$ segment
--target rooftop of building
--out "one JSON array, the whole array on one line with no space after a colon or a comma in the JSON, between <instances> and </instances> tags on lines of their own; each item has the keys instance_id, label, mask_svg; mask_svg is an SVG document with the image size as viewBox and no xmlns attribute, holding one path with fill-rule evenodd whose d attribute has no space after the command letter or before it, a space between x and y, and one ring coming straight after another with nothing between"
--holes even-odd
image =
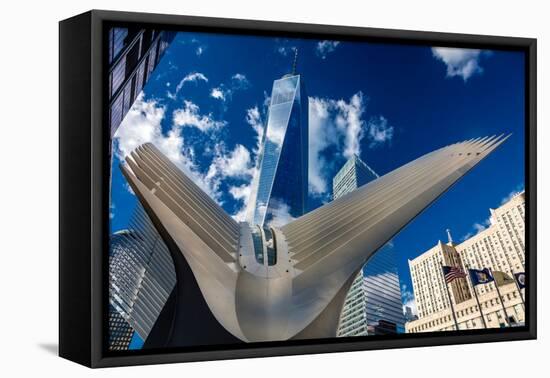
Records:
<instances>
[{"instance_id":1,"label":"rooftop of building","mask_svg":"<svg viewBox=\"0 0 550 378\"><path fill-rule=\"evenodd\" d=\"M336 174L333 179L333 186L335 182L336 182L352 168L350 167L356 167L358 166L369 171L373 175L377 178L380 176L369 166L355 154L350 158L349 158L339 171Z\"/></svg>"}]
</instances>

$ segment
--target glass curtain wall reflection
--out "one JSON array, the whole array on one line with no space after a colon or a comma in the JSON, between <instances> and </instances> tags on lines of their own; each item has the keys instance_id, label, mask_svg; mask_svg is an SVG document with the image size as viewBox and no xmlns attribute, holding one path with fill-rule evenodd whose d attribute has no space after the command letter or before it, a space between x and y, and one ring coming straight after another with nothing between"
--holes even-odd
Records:
<instances>
[{"instance_id":1,"label":"glass curtain wall reflection","mask_svg":"<svg viewBox=\"0 0 550 378\"><path fill-rule=\"evenodd\" d=\"M160 31L149 29L119 28L111 28L108 34L109 64L109 125L112 137L146 83L168 47L177 33L168 31Z\"/></svg>"},{"instance_id":2,"label":"glass curtain wall reflection","mask_svg":"<svg viewBox=\"0 0 550 378\"><path fill-rule=\"evenodd\" d=\"M380 250L374 255L357 275L347 295L340 318L338 336L362 336L374 334L382 334L404 332L405 319L403 314L399 281L396 265L396 258L394 250L387 246ZM333 198L337 199L378 178L377 174L364 162L358 156L353 155L333 178Z\"/></svg>"},{"instance_id":3,"label":"glass curtain wall reflection","mask_svg":"<svg viewBox=\"0 0 550 378\"><path fill-rule=\"evenodd\" d=\"M261 225L281 225L288 221L305 213L307 204L308 182L308 100L302 77L294 74L288 74L282 78L274 81L267 125L264 137L262 154L259 166L259 176L251 198L253 207L250 216L249 223Z\"/></svg>"}]
</instances>

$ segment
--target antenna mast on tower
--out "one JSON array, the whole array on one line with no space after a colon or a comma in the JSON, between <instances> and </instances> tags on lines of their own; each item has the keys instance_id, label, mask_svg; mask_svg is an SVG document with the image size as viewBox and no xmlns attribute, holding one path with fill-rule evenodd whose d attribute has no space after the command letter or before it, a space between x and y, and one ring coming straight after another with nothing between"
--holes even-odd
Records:
<instances>
[{"instance_id":1,"label":"antenna mast on tower","mask_svg":"<svg viewBox=\"0 0 550 378\"><path fill-rule=\"evenodd\" d=\"M295 75L296 73L296 69L298 53L298 48L296 47L295 46L294 51L295 52L294 59L292 69L292 75Z\"/></svg>"},{"instance_id":2,"label":"antenna mast on tower","mask_svg":"<svg viewBox=\"0 0 550 378\"><path fill-rule=\"evenodd\" d=\"M451 234L450 229L446 229L447 234L448 238L448 245L452 245L453 244L453 240Z\"/></svg>"}]
</instances>

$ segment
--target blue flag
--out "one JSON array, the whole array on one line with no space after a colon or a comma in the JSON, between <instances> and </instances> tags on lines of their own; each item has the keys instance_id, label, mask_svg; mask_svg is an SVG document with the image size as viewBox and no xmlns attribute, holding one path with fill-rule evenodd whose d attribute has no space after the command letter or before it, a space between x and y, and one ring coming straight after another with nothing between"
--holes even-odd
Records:
<instances>
[{"instance_id":1,"label":"blue flag","mask_svg":"<svg viewBox=\"0 0 550 378\"><path fill-rule=\"evenodd\" d=\"M476 285L485 284L494 281L494 279L490 273L488 268L484 268L483 270L469 269L469 272L471 280L473 286L478 286Z\"/></svg>"},{"instance_id":2,"label":"blue flag","mask_svg":"<svg viewBox=\"0 0 550 378\"><path fill-rule=\"evenodd\" d=\"M515 273L514 276L518 284L518 287L521 289L525 288L526 282L526 274L523 272L519 272L521 273Z\"/></svg>"}]
</instances>

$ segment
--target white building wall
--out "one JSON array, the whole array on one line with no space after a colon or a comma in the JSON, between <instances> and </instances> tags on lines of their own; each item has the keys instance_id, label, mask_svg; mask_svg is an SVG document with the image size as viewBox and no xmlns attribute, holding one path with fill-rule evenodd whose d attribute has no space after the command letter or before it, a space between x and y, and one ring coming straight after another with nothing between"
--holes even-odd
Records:
<instances>
[{"instance_id":1,"label":"white building wall","mask_svg":"<svg viewBox=\"0 0 550 378\"><path fill-rule=\"evenodd\" d=\"M454 329L444 281L440 267L436 262L443 259L444 254L443 249L455 249L459 256L463 268L481 269L485 268L504 272L511 276L515 273L525 272L525 197L523 192L516 195L497 209L490 209L489 227L457 245L450 246L439 244L409 262L409 264L419 319L406 324L407 332L424 332L438 330ZM494 312L493 320L486 319L489 327L500 326L504 321L502 306L498 300L494 282L475 287L479 296L483 311L489 319ZM524 322L524 311L520 295L514 283L501 288L509 316L513 316L516 322ZM456 313L464 312L459 321L465 329L482 327L475 299L462 302L454 300ZM470 292L472 287L469 277L466 277L467 283ZM453 297L455 293L450 286ZM471 309L468 314L466 309Z\"/></svg>"}]
</instances>

